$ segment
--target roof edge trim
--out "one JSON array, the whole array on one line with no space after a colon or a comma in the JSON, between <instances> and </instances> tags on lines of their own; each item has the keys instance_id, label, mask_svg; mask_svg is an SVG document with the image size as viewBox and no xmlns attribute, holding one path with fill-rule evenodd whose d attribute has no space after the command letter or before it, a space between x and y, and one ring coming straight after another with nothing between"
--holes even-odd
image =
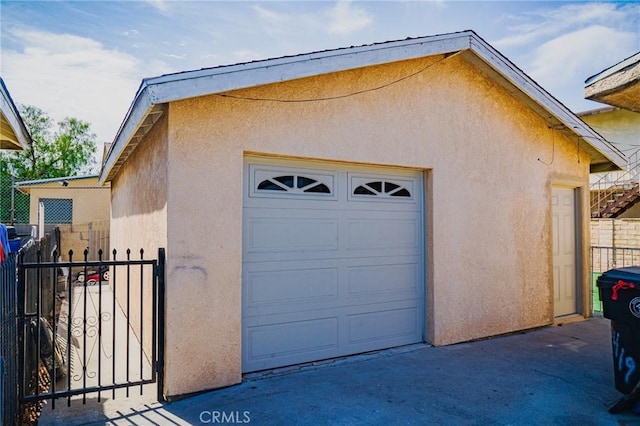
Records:
<instances>
[{"instance_id":1,"label":"roof edge trim","mask_svg":"<svg viewBox=\"0 0 640 426\"><path fill-rule=\"evenodd\" d=\"M16 136L23 150L27 150L32 143L31 136L5 84L4 80L0 76L0 84L1 100L2 104L0 106L2 112L5 116Z\"/></svg>"},{"instance_id":2,"label":"roof edge trim","mask_svg":"<svg viewBox=\"0 0 640 426\"><path fill-rule=\"evenodd\" d=\"M116 163L131 140L155 105L201 96L294 79L411 59L426 56L456 52L470 48L470 38L475 34L468 30L463 32L394 41L371 45L331 50L206 69L166 75L143 80L109 151L100 176L100 183L103 184L112 179L117 171Z\"/></svg>"},{"instance_id":3,"label":"roof edge trim","mask_svg":"<svg viewBox=\"0 0 640 426\"><path fill-rule=\"evenodd\" d=\"M541 106L545 110L554 117L564 126L586 143L592 146L617 167L624 169L627 164L627 159L621 152L602 137L564 105L500 53L479 37L475 35L470 49L485 62Z\"/></svg>"}]
</instances>

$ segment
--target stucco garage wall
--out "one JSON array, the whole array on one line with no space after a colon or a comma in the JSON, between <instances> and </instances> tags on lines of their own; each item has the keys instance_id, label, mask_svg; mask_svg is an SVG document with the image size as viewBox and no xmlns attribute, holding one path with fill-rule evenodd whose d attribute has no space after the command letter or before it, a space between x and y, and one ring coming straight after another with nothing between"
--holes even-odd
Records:
<instances>
[{"instance_id":1,"label":"stucco garage wall","mask_svg":"<svg viewBox=\"0 0 640 426\"><path fill-rule=\"evenodd\" d=\"M117 259L121 260L126 259L126 250L131 248L131 259L140 259L140 249L144 250L144 259L156 259L159 247L167 248L167 121L164 117L154 127L136 149L121 169L118 175L112 182L112 200L110 239L111 249L117 249ZM139 279L139 268L131 271L131 312L130 321L139 337L140 312L137 308L140 304ZM126 271L123 266L117 269L116 293L121 306L126 305ZM151 272L147 267L144 272L146 277L143 289L144 312L151 313L152 289L150 284ZM144 347L147 352L151 347L152 325L150 321L144 321Z\"/></svg>"},{"instance_id":2,"label":"stucco garage wall","mask_svg":"<svg viewBox=\"0 0 640 426\"><path fill-rule=\"evenodd\" d=\"M551 185L587 186L589 157L479 71L458 56L434 64L441 57L422 59L298 80L234 92L233 96L276 99L313 99L343 95L388 84L423 69L411 78L377 90L332 100L289 103L208 96L173 103L169 105L168 236L169 245L167 335L167 391L169 396L232 384L241 380L240 349L241 307L243 158L247 153L408 167L427 171L427 337L433 344L446 344L553 323L551 224ZM587 209L585 193L580 191L580 208Z\"/></svg>"}]
</instances>

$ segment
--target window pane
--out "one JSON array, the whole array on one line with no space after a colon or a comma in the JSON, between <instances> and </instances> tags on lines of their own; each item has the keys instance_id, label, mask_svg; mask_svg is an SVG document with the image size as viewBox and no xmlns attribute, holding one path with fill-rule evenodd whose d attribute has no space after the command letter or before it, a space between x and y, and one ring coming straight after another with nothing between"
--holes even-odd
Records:
<instances>
[{"instance_id":1,"label":"window pane","mask_svg":"<svg viewBox=\"0 0 640 426\"><path fill-rule=\"evenodd\" d=\"M382 192L382 182L380 181L376 181L378 182L371 182L367 184L369 187L378 192Z\"/></svg>"},{"instance_id":2,"label":"window pane","mask_svg":"<svg viewBox=\"0 0 640 426\"><path fill-rule=\"evenodd\" d=\"M362 186L358 186L354 191L354 194L357 195L376 195L375 193L365 187L361 185Z\"/></svg>"},{"instance_id":3,"label":"window pane","mask_svg":"<svg viewBox=\"0 0 640 426\"><path fill-rule=\"evenodd\" d=\"M397 197L409 197L411 196L408 190L404 189L402 189L392 194L390 194L390 196Z\"/></svg>"},{"instance_id":4,"label":"window pane","mask_svg":"<svg viewBox=\"0 0 640 426\"><path fill-rule=\"evenodd\" d=\"M298 176L297 179L297 188L302 188L306 186L310 185L317 182L316 180L302 176ZM309 191L304 191L307 192Z\"/></svg>"},{"instance_id":5,"label":"window pane","mask_svg":"<svg viewBox=\"0 0 640 426\"><path fill-rule=\"evenodd\" d=\"M288 175L290 176L280 176L273 179L281 183L290 188L293 188L294 186L293 182L294 178L295 177Z\"/></svg>"},{"instance_id":6,"label":"window pane","mask_svg":"<svg viewBox=\"0 0 640 426\"><path fill-rule=\"evenodd\" d=\"M42 198L38 200L44 204L44 221L48 224L71 224L73 215L73 199L58 199Z\"/></svg>"},{"instance_id":7,"label":"window pane","mask_svg":"<svg viewBox=\"0 0 640 426\"><path fill-rule=\"evenodd\" d=\"M285 189L273 182L268 180L265 180L259 184L258 187L259 190L284 191L286 191L286 189Z\"/></svg>"},{"instance_id":8,"label":"window pane","mask_svg":"<svg viewBox=\"0 0 640 426\"><path fill-rule=\"evenodd\" d=\"M400 185L393 184L395 183L385 182L385 193L388 193L400 187L398 186Z\"/></svg>"},{"instance_id":9,"label":"window pane","mask_svg":"<svg viewBox=\"0 0 640 426\"><path fill-rule=\"evenodd\" d=\"M330 194L330 191L328 187L324 184L319 184L305 190L304 192L313 193L323 193Z\"/></svg>"}]
</instances>

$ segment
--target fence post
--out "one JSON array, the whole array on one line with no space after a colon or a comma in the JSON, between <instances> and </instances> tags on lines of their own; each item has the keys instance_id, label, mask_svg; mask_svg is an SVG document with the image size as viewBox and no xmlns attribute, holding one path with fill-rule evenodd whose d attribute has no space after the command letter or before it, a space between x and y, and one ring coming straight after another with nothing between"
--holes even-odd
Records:
<instances>
[{"instance_id":1,"label":"fence post","mask_svg":"<svg viewBox=\"0 0 640 426\"><path fill-rule=\"evenodd\" d=\"M15 225L15 178L12 174L11 179L11 195L10 216L10 221L11 225Z\"/></svg>"},{"instance_id":2,"label":"fence post","mask_svg":"<svg viewBox=\"0 0 640 426\"><path fill-rule=\"evenodd\" d=\"M157 312L158 316L157 321L158 325L157 334L158 332L157 343L157 399L161 402L165 402L164 391L164 363L165 341L165 248L159 248L158 253L158 269L157 274L158 296L158 305Z\"/></svg>"},{"instance_id":3,"label":"fence post","mask_svg":"<svg viewBox=\"0 0 640 426\"><path fill-rule=\"evenodd\" d=\"M18 411L17 415L19 421L23 421L24 411L23 399L25 386L24 378L25 374L25 344L24 340L25 330L25 279L25 269L20 267L24 260L24 252L20 251L16 257L17 279L16 321L17 323L17 365L16 391L18 398Z\"/></svg>"}]
</instances>

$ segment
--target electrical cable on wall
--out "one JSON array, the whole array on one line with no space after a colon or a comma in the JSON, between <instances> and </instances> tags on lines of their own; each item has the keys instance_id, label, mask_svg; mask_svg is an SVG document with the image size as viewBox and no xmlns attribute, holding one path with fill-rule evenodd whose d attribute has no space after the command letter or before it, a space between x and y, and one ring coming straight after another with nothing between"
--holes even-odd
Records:
<instances>
[{"instance_id":1,"label":"electrical cable on wall","mask_svg":"<svg viewBox=\"0 0 640 426\"><path fill-rule=\"evenodd\" d=\"M341 99L379 90L396 84L413 77L427 70L433 66L453 56L454 55L446 55L436 61L431 63L417 71L393 81L382 85L367 89L365 89L342 95L331 96L318 98L287 99L240 96L229 94L219 93L213 94L216 96L241 100L274 102L285 103L299 103L325 101Z\"/></svg>"},{"instance_id":2,"label":"electrical cable on wall","mask_svg":"<svg viewBox=\"0 0 640 426\"><path fill-rule=\"evenodd\" d=\"M548 166L552 165L554 161L555 157L555 129L552 127L548 127L552 132L552 154L551 161L548 163L544 161L540 158L537 158L538 161Z\"/></svg>"}]
</instances>

